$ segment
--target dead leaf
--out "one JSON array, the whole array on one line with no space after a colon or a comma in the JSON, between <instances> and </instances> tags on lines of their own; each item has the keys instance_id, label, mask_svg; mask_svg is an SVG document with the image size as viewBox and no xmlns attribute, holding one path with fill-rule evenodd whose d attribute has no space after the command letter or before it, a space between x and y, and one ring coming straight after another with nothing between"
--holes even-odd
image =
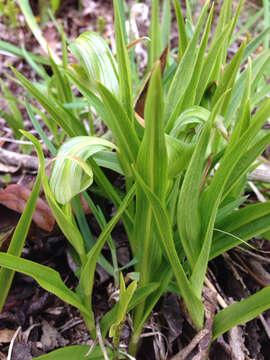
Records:
<instances>
[{"instance_id":1,"label":"dead leaf","mask_svg":"<svg viewBox=\"0 0 270 360\"><path fill-rule=\"evenodd\" d=\"M33 357L31 353L31 344L20 344L22 343L15 342L12 351L12 359L21 360L31 360Z\"/></svg>"},{"instance_id":2,"label":"dead leaf","mask_svg":"<svg viewBox=\"0 0 270 360\"><path fill-rule=\"evenodd\" d=\"M17 184L11 184L4 189L0 189L0 203L8 208L20 213L23 213L26 205L27 200L28 200L31 193L31 190L21 185ZM41 228L49 232L53 231L55 220L49 207L45 201L40 198L38 198L35 210L33 217L33 221Z\"/></svg>"},{"instance_id":3,"label":"dead leaf","mask_svg":"<svg viewBox=\"0 0 270 360\"><path fill-rule=\"evenodd\" d=\"M66 346L69 342L68 340L64 339L62 335L53 327L46 321L42 321L42 331L41 342L45 351L49 351L55 349L55 348L60 347Z\"/></svg>"},{"instance_id":4,"label":"dead leaf","mask_svg":"<svg viewBox=\"0 0 270 360\"><path fill-rule=\"evenodd\" d=\"M178 296L175 294L168 294L165 299L163 311L163 315L167 322L168 326L168 339L171 345L176 338L182 334L183 326L184 319L181 313L178 300Z\"/></svg>"},{"instance_id":5,"label":"dead leaf","mask_svg":"<svg viewBox=\"0 0 270 360\"><path fill-rule=\"evenodd\" d=\"M7 165L0 162L0 172L7 173L15 173L19 170L20 166Z\"/></svg>"},{"instance_id":6,"label":"dead leaf","mask_svg":"<svg viewBox=\"0 0 270 360\"><path fill-rule=\"evenodd\" d=\"M136 100L134 110L135 108L135 115L140 124L142 122L138 120L138 116L142 119L144 119L144 111L146 98L149 85L152 73L152 71L151 71L143 85L143 86L138 95ZM159 60L161 64L161 73L163 74L165 68L167 55L168 51L168 47L167 45L165 49L159 58Z\"/></svg>"},{"instance_id":7,"label":"dead leaf","mask_svg":"<svg viewBox=\"0 0 270 360\"><path fill-rule=\"evenodd\" d=\"M16 331L17 330L3 329L1 330L0 331L0 343L10 343Z\"/></svg>"}]
</instances>

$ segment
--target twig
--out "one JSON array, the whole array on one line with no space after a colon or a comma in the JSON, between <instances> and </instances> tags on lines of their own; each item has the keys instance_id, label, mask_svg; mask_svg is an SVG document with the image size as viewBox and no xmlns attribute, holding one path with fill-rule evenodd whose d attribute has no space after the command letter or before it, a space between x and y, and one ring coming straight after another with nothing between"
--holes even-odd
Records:
<instances>
[{"instance_id":1,"label":"twig","mask_svg":"<svg viewBox=\"0 0 270 360\"><path fill-rule=\"evenodd\" d=\"M256 259L262 263L267 264L269 264L270 262L270 258L265 257L257 254L251 251L241 247L235 247L234 251L235 251L239 252L244 253Z\"/></svg>"},{"instance_id":2,"label":"twig","mask_svg":"<svg viewBox=\"0 0 270 360\"><path fill-rule=\"evenodd\" d=\"M224 300L218 292L214 286L206 276L205 278L205 283L209 289L217 293L217 301L222 308L226 308L228 306Z\"/></svg>"},{"instance_id":3,"label":"twig","mask_svg":"<svg viewBox=\"0 0 270 360\"><path fill-rule=\"evenodd\" d=\"M11 360L12 352L15 340L16 340L16 338L21 330L21 326L19 327L18 328L14 334L11 340L8 352L7 360Z\"/></svg>"},{"instance_id":4,"label":"twig","mask_svg":"<svg viewBox=\"0 0 270 360\"><path fill-rule=\"evenodd\" d=\"M20 167L33 171L37 171L39 166L39 162L37 157L35 157L14 152L13 152L0 148L0 162L6 165L9 165L14 166L20 168Z\"/></svg>"},{"instance_id":5,"label":"twig","mask_svg":"<svg viewBox=\"0 0 270 360\"><path fill-rule=\"evenodd\" d=\"M251 188L257 197L257 199L261 202L266 202L266 199L265 198L259 190L255 185L253 182L249 181L248 180L248 184Z\"/></svg>"},{"instance_id":6,"label":"twig","mask_svg":"<svg viewBox=\"0 0 270 360\"><path fill-rule=\"evenodd\" d=\"M6 137L0 137L0 141L2 142L2 141L4 142L13 143L25 145L33 145L31 141L19 140ZM42 142L41 140L40 142Z\"/></svg>"},{"instance_id":7,"label":"twig","mask_svg":"<svg viewBox=\"0 0 270 360\"><path fill-rule=\"evenodd\" d=\"M64 332L84 322L83 321L82 319L71 319L71 321L70 321L65 324L59 329L58 329L60 333Z\"/></svg>"},{"instance_id":8,"label":"twig","mask_svg":"<svg viewBox=\"0 0 270 360\"><path fill-rule=\"evenodd\" d=\"M264 318L262 314L260 314L259 317L261 321L267 335L270 340L270 329L267 322Z\"/></svg>"},{"instance_id":9,"label":"twig","mask_svg":"<svg viewBox=\"0 0 270 360\"><path fill-rule=\"evenodd\" d=\"M98 339L94 339L96 340L91 344L90 348L86 354L85 353L85 357L89 356L91 354L98 342Z\"/></svg>"},{"instance_id":10,"label":"twig","mask_svg":"<svg viewBox=\"0 0 270 360\"><path fill-rule=\"evenodd\" d=\"M109 360L109 358L103 341L100 329L99 323L97 320L96 327L96 333L99 344L105 360Z\"/></svg>"},{"instance_id":11,"label":"twig","mask_svg":"<svg viewBox=\"0 0 270 360\"><path fill-rule=\"evenodd\" d=\"M184 360L191 352L200 342L209 332L209 330L207 329L202 329L192 340L187 346L171 358L171 360Z\"/></svg>"},{"instance_id":12,"label":"twig","mask_svg":"<svg viewBox=\"0 0 270 360\"><path fill-rule=\"evenodd\" d=\"M248 175L248 180L253 181L258 181L268 183L270 183L270 166L264 163L260 165Z\"/></svg>"}]
</instances>

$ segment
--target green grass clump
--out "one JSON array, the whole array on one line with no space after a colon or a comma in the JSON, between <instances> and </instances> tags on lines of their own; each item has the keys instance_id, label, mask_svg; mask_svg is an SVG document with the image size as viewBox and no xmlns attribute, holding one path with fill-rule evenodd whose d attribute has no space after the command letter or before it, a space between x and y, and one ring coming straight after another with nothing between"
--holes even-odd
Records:
<instances>
[{"instance_id":1,"label":"green grass clump","mask_svg":"<svg viewBox=\"0 0 270 360\"><path fill-rule=\"evenodd\" d=\"M139 86L131 80L140 78L131 73L136 68L133 55L128 52L128 37L126 33L123 0L114 0L116 56L113 55L108 45L98 34L89 31L81 35L68 46L78 63L68 64L65 37L62 32L63 59L59 61L50 52L48 60L54 74L50 77L44 76L42 83L34 85L13 68L16 79L45 109L44 121L54 136L53 144L48 140L35 118L38 109L26 103L30 118L56 159L49 180L45 172L45 161L39 142L30 134L24 133L34 144L40 160L39 178L42 182L46 197L58 224L77 255L79 284L75 292L67 288L56 271L20 258L22 242L14 235L12 243L19 244L15 250L0 254L0 287L7 291L14 271L21 271L33 277L46 289L80 310L93 339L99 337L101 358L106 350L102 345L101 337L111 336L114 349L105 356L116 359L122 356L119 345L120 334L127 312L132 311L133 329L128 352L135 357L143 327L155 305L168 288L178 288L195 328L200 331L204 325L204 306L202 294L208 264L210 260L256 235L269 231L270 201L238 208L245 201L241 197L248 175L257 159L270 141L270 134L261 128L270 116L270 100L265 98L269 87L263 75L269 65L270 53L266 51L253 58L253 53L267 36L269 28L248 43L244 40L232 58L228 60L228 51L241 9L241 0L233 17L231 0L224 0L217 27L212 29L214 6L208 1L203 8L196 25L192 26L191 19L185 20L178 1L174 1L179 33L178 49L167 49L170 1L164 1L162 26L159 25L159 0L152 1L148 70L142 82L139 94L134 94L133 89ZM256 294L219 312L214 319L213 340L235 325L248 321L270 307L270 287L266 287ZM95 269L98 262L113 276L116 284L120 284L120 300L101 320L98 334L92 306L92 297ZM126 286L117 263L117 258L111 232L120 219L123 223L134 259L126 267L134 266L136 280ZM117 210L113 218L107 223L101 211L95 206L86 191L94 181L105 197L113 203ZM93 242L78 201L79 193L83 193L102 229L97 241ZM111 141L94 135L93 108L109 129ZM125 189L120 191L111 184L102 169L107 167L125 178ZM70 347L38 358L60 358L64 353L74 357L78 347ZM107 240L114 260L110 264L100 253ZM27 222L32 215L27 207L18 227ZM72 90L73 83L84 98L76 98ZM75 207L78 226L73 215L71 202ZM32 201L38 196L33 192ZM64 137L69 138L62 144Z\"/></svg>"}]
</instances>

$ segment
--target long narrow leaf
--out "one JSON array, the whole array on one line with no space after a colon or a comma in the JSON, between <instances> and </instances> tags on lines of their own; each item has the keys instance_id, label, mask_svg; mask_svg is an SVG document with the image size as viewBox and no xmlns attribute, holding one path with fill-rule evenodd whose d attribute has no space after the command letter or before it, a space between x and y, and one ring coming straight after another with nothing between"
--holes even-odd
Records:
<instances>
[{"instance_id":1,"label":"long narrow leaf","mask_svg":"<svg viewBox=\"0 0 270 360\"><path fill-rule=\"evenodd\" d=\"M178 29L179 42L178 47L178 60L180 61L187 47L188 43L188 37L186 31L184 19L182 11L178 0L174 0L174 6L177 19Z\"/></svg>"},{"instance_id":2,"label":"long narrow leaf","mask_svg":"<svg viewBox=\"0 0 270 360\"><path fill-rule=\"evenodd\" d=\"M19 0L18 2L22 12L25 18L30 29L42 48L45 53L46 53L49 46L47 42L43 36L34 16L28 0ZM53 55L54 61L58 63L61 61L60 60L56 54L51 50L51 52Z\"/></svg>"},{"instance_id":3,"label":"long narrow leaf","mask_svg":"<svg viewBox=\"0 0 270 360\"><path fill-rule=\"evenodd\" d=\"M234 326L247 322L253 319L266 310L270 309L270 286L268 286L251 296L246 299L239 302L233 304L224 309L217 314L214 319L213 330L213 340L220 336Z\"/></svg>"},{"instance_id":4,"label":"long narrow leaf","mask_svg":"<svg viewBox=\"0 0 270 360\"><path fill-rule=\"evenodd\" d=\"M166 129L168 133L173 126L176 118L178 117L182 101L182 98L185 92L188 87L193 74L194 68L196 63L194 60L194 53L196 57L197 51L197 44L200 34L201 29L203 25L207 12L209 5L209 1L207 1L203 9L195 31L193 36L188 45L179 65L176 73L170 86L166 101L165 114L165 122L167 125Z\"/></svg>"},{"instance_id":5,"label":"long narrow leaf","mask_svg":"<svg viewBox=\"0 0 270 360\"><path fill-rule=\"evenodd\" d=\"M4 267L13 271L17 271L25 274L32 277L46 290L56 295L61 299L66 302L74 306L79 309L82 313L87 315L88 311L77 294L71 291L65 284L61 279L58 272L46 266L24 259L17 257L13 255L0 252L0 265Z\"/></svg>"},{"instance_id":6,"label":"long narrow leaf","mask_svg":"<svg viewBox=\"0 0 270 360\"><path fill-rule=\"evenodd\" d=\"M184 179L179 198L177 213L177 221L179 234L190 266L193 267L199 255L201 248L201 240L200 236L201 232L201 223L199 211L199 204L200 186L202 179L202 173L205 160L205 155L209 140L211 128L210 122L205 124L205 125L191 159Z\"/></svg>"},{"instance_id":7,"label":"long narrow leaf","mask_svg":"<svg viewBox=\"0 0 270 360\"><path fill-rule=\"evenodd\" d=\"M42 174L41 168L39 169L38 175L34 186L31 194L28 200L23 213L16 228L11 240L8 251L9 255L21 256L21 253L29 230L31 222L34 212L40 189ZM0 268L0 286L1 290L0 303L0 312L1 312L13 279L14 275L14 271L4 268Z\"/></svg>"},{"instance_id":8,"label":"long narrow leaf","mask_svg":"<svg viewBox=\"0 0 270 360\"><path fill-rule=\"evenodd\" d=\"M155 218L157 227L159 231L161 242L161 246L164 250L167 258L170 263L172 268L178 285L181 293L188 309L193 322L197 328L201 328L203 323L203 319L204 309L202 303L196 295L191 287L177 254L174 243L171 224L169 219L168 214L164 207L160 201L152 192L134 168L133 170L137 180L140 185L144 190L147 197L151 204Z\"/></svg>"},{"instance_id":9,"label":"long narrow leaf","mask_svg":"<svg viewBox=\"0 0 270 360\"><path fill-rule=\"evenodd\" d=\"M67 121L68 119L67 114L71 115L63 108L61 109L50 99L43 94L28 80L15 69L11 67L13 71L21 83L40 103L48 112L60 127L70 136L83 135L87 135L86 131L82 123L79 122L76 118L72 116L70 120L73 120L71 125L71 121Z\"/></svg>"},{"instance_id":10,"label":"long narrow leaf","mask_svg":"<svg viewBox=\"0 0 270 360\"><path fill-rule=\"evenodd\" d=\"M114 7L115 25L115 34L116 44L117 60L119 73L120 95L121 103L125 108L129 119L131 119L133 114L132 105L132 96L131 73L131 68L128 53L125 42L123 24L121 18L121 14L119 4L119 0L113 0Z\"/></svg>"},{"instance_id":11,"label":"long narrow leaf","mask_svg":"<svg viewBox=\"0 0 270 360\"><path fill-rule=\"evenodd\" d=\"M94 317L92 311L92 294L94 281L94 277L97 261L103 247L113 229L119 220L131 201L135 194L135 186L133 186L127 194L125 198L122 202L115 215L111 220L106 226L102 232L97 240L95 245L90 251L87 256L87 260L84 265L82 269L79 285L79 291L83 296L85 304L91 313L91 321L89 324L90 332L95 333L95 324Z\"/></svg>"}]
</instances>

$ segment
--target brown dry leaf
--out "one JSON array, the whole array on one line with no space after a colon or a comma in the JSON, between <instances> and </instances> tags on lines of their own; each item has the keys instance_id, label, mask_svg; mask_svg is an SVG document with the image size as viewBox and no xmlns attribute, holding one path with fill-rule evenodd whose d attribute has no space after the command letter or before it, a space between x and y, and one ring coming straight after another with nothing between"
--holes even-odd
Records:
<instances>
[{"instance_id":1,"label":"brown dry leaf","mask_svg":"<svg viewBox=\"0 0 270 360\"><path fill-rule=\"evenodd\" d=\"M146 98L149 85L152 73L151 71L137 97L137 99L135 105L135 114L140 115L138 116L142 119L144 119L144 111ZM163 75L163 73L165 68L167 55L168 51L168 46L167 46L159 58L159 60L161 64L161 71Z\"/></svg>"},{"instance_id":2,"label":"brown dry leaf","mask_svg":"<svg viewBox=\"0 0 270 360\"><path fill-rule=\"evenodd\" d=\"M0 331L0 343L10 343L16 331L17 330L3 329L1 330Z\"/></svg>"},{"instance_id":3,"label":"brown dry leaf","mask_svg":"<svg viewBox=\"0 0 270 360\"><path fill-rule=\"evenodd\" d=\"M0 203L8 208L20 213L23 213L27 201L32 191L22 185L16 184L11 184L4 189L0 189ZM38 198L35 210L33 217L33 221L41 228L49 232L53 231L55 220L49 207L45 201L40 198Z\"/></svg>"},{"instance_id":4,"label":"brown dry leaf","mask_svg":"<svg viewBox=\"0 0 270 360\"><path fill-rule=\"evenodd\" d=\"M10 174L11 173L15 173L19 170L20 166L7 165L0 162L0 172L2 173L6 173Z\"/></svg>"},{"instance_id":5,"label":"brown dry leaf","mask_svg":"<svg viewBox=\"0 0 270 360\"><path fill-rule=\"evenodd\" d=\"M43 346L43 348L46 352L52 350L53 350L58 347L63 347L65 346L70 342L64 338L57 330L56 328L55 328L46 321L44 321L46 320L42 321L42 331L41 342Z\"/></svg>"}]
</instances>

